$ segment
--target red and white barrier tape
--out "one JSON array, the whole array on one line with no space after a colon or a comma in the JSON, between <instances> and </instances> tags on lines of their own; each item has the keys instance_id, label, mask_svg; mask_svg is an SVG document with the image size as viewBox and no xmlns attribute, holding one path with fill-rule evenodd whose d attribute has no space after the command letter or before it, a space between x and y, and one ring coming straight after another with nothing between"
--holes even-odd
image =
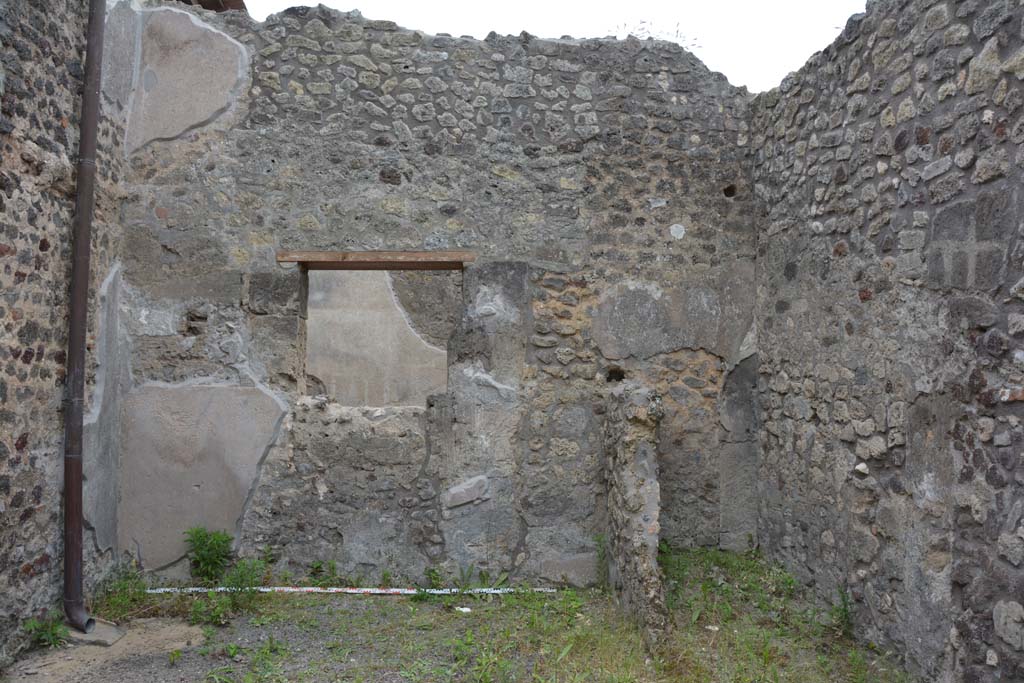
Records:
<instances>
[{"instance_id":1,"label":"red and white barrier tape","mask_svg":"<svg viewBox=\"0 0 1024 683\"><path fill-rule=\"evenodd\" d=\"M399 588L316 587L286 586L266 587L260 586L245 590L263 593L299 593L365 595L389 595L410 596L419 594L438 595L502 595L525 591L541 593L555 593L557 589L547 588L518 589L514 588L485 588L459 589L455 588L435 589ZM209 588L191 586L193 587L167 587L146 589L147 594L184 594L218 592L237 592L242 589L221 586Z\"/></svg>"}]
</instances>

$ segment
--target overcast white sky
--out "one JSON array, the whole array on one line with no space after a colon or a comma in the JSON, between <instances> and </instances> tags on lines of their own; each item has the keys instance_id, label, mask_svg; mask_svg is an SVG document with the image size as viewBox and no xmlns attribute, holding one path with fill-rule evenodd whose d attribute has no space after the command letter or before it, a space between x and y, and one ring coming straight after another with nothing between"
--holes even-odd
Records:
<instances>
[{"instance_id":1,"label":"overcast white sky","mask_svg":"<svg viewBox=\"0 0 1024 683\"><path fill-rule=\"evenodd\" d=\"M344 10L359 9L366 18L391 20L408 29L484 38L492 29L500 34L518 34L524 30L541 38L556 38L567 34L577 38L633 34L640 35L647 29L657 37L673 39L688 47L712 69L724 73L734 85L746 85L754 92L774 88L786 74L801 67L812 54L826 47L840 33L850 15L863 11L866 0L628 0L624 2L561 0L515 0L497 3L492 0L460 0L436 2L420 0L323 0L323 4ZM300 0L245 0L252 17L262 21L267 15L294 5L317 3Z\"/></svg>"}]
</instances>

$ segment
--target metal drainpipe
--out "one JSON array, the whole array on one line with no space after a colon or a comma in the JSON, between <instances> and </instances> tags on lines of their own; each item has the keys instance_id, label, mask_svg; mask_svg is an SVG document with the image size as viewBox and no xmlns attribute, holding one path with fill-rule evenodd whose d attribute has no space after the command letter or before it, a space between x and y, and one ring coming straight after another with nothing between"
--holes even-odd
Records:
<instances>
[{"instance_id":1,"label":"metal drainpipe","mask_svg":"<svg viewBox=\"0 0 1024 683\"><path fill-rule=\"evenodd\" d=\"M80 139L73 237L66 384L64 457L64 608L69 623L79 631L90 632L96 623L85 611L83 587L83 514L82 485L83 423L87 314L90 266L90 245L94 206L99 98L106 0L90 0L87 33L85 73L80 126Z\"/></svg>"}]
</instances>

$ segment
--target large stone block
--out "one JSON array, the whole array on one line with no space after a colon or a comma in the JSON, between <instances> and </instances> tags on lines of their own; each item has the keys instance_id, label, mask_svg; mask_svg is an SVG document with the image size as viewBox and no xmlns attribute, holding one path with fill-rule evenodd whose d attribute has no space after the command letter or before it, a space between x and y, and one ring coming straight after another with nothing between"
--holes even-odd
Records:
<instances>
[{"instance_id":1,"label":"large stone block","mask_svg":"<svg viewBox=\"0 0 1024 683\"><path fill-rule=\"evenodd\" d=\"M305 317L308 297L308 274L296 267L295 269L253 273L246 278L248 286L246 305L252 313L259 315L274 314L287 314Z\"/></svg>"},{"instance_id":2,"label":"large stone block","mask_svg":"<svg viewBox=\"0 0 1024 683\"><path fill-rule=\"evenodd\" d=\"M993 618L995 633L1003 641L1018 651L1024 651L1024 608L1019 602L1012 601L999 601L993 611Z\"/></svg>"}]
</instances>

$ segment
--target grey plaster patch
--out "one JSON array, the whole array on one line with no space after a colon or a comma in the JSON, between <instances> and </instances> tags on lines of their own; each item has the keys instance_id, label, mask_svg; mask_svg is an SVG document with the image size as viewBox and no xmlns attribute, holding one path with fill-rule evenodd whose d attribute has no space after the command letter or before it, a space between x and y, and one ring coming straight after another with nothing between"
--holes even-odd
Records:
<instances>
[{"instance_id":1,"label":"grey plaster patch","mask_svg":"<svg viewBox=\"0 0 1024 683\"><path fill-rule=\"evenodd\" d=\"M139 14L130 0L122 0L108 8L104 36L104 46L102 70L102 92L106 99L120 109L126 109L131 102L139 56L141 20Z\"/></svg>"},{"instance_id":2,"label":"grey plaster patch","mask_svg":"<svg viewBox=\"0 0 1024 683\"><path fill-rule=\"evenodd\" d=\"M456 576L460 568L473 566L490 572L503 571L512 572L515 568L516 552L525 531L521 518L509 512L514 500L512 482L495 471L488 475L490 482L490 498L475 505L467 505L447 510L438 524L444 539L447 558L447 569Z\"/></svg>"},{"instance_id":3,"label":"grey plaster patch","mask_svg":"<svg viewBox=\"0 0 1024 683\"><path fill-rule=\"evenodd\" d=\"M524 544L530 549L530 557L525 566L530 575L537 576L543 581L555 584L582 587L591 586L600 581L598 549L595 540L596 534L572 524L563 524L559 526L529 528Z\"/></svg>"},{"instance_id":4,"label":"grey plaster patch","mask_svg":"<svg viewBox=\"0 0 1024 683\"><path fill-rule=\"evenodd\" d=\"M155 140L173 139L185 132L211 123L229 110L242 91L247 80L248 55L244 46L226 34L204 23L190 13L172 8L145 9L141 13L141 52L135 79L136 84L126 134L125 149L129 153ZM112 92L121 92L118 87L112 85Z\"/></svg>"},{"instance_id":5,"label":"grey plaster patch","mask_svg":"<svg viewBox=\"0 0 1024 683\"><path fill-rule=\"evenodd\" d=\"M393 292L415 331L429 344L442 349L446 347L460 316L462 307L462 273L458 271L389 271L387 275Z\"/></svg>"},{"instance_id":6,"label":"grey plaster patch","mask_svg":"<svg viewBox=\"0 0 1024 683\"><path fill-rule=\"evenodd\" d=\"M325 392L343 405L368 406L425 405L427 396L444 391L447 378L447 355L444 350L431 345L416 332L392 291L387 273L382 271L314 271L309 277L308 333L307 338L307 372L322 382Z\"/></svg>"},{"instance_id":7,"label":"grey plaster patch","mask_svg":"<svg viewBox=\"0 0 1024 683\"><path fill-rule=\"evenodd\" d=\"M745 266L737 264L734 271L723 274L712 281L690 281L667 287L651 281L627 280L613 286L602 294L594 318L594 338L606 359L621 360L631 357L640 360L682 349L705 349L723 357L733 359L739 356L752 316L753 304L748 290L743 293L739 290L749 279Z\"/></svg>"},{"instance_id":8,"label":"grey plaster patch","mask_svg":"<svg viewBox=\"0 0 1024 683\"><path fill-rule=\"evenodd\" d=\"M758 500L751 492L756 490L759 468L758 448L754 441L733 443L722 443L719 455L720 479L720 506L721 523L719 541L719 548L736 552L745 552L757 546Z\"/></svg>"},{"instance_id":9,"label":"grey plaster patch","mask_svg":"<svg viewBox=\"0 0 1024 683\"><path fill-rule=\"evenodd\" d=\"M83 502L86 524L92 529L97 549L104 551L114 547L118 539L117 531L120 465L119 456L120 403L129 386L129 343L125 332L120 325L121 281L121 264L115 264L101 285L98 294L98 333L95 346L96 372L89 413L85 416L83 440Z\"/></svg>"},{"instance_id":10,"label":"grey plaster patch","mask_svg":"<svg viewBox=\"0 0 1024 683\"><path fill-rule=\"evenodd\" d=\"M122 491L118 522L119 546L134 553L146 569L158 569L178 560L186 551L183 532L194 525L235 532L261 462L276 437L285 410L278 399L261 387L185 383L172 385L153 383L137 387L123 399L120 439Z\"/></svg>"},{"instance_id":11,"label":"grey plaster patch","mask_svg":"<svg viewBox=\"0 0 1024 683\"><path fill-rule=\"evenodd\" d=\"M756 412L758 358L752 354L734 367L727 375L719 404L719 418L725 431L718 460L720 500L720 526L719 545L722 549L741 552L757 546L758 501L752 492L756 491L760 465L757 437L759 427Z\"/></svg>"},{"instance_id":12,"label":"grey plaster patch","mask_svg":"<svg viewBox=\"0 0 1024 683\"><path fill-rule=\"evenodd\" d=\"M719 418L731 441L750 441L756 438L757 431L756 410L757 374L758 362L756 356L749 356L728 373L719 406Z\"/></svg>"},{"instance_id":13,"label":"grey plaster patch","mask_svg":"<svg viewBox=\"0 0 1024 683\"><path fill-rule=\"evenodd\" d=\"M635 281L628 281L610 289L601 299L594 324L594 337L604 356L612 361L631 357L646 358L684 345L672 333L672 306L666 293L657 284Z\"/></svg>"}]
</instances>

